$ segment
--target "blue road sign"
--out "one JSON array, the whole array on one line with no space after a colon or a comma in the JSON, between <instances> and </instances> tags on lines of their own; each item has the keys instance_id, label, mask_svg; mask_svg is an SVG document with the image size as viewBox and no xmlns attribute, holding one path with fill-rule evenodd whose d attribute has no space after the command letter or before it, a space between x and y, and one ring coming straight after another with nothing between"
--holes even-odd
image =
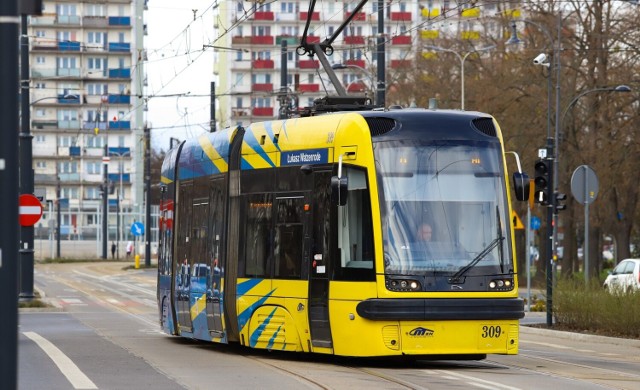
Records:
<instances>
[{"instance_id":1,"label":"blue road sign","mask_svg":"<svg viewBox=\"0 0 640 390\"><path fill-rule=\"evenodd\" d=\"M134 222L131 227L131 233L135 236L142 236L144 233L144 226L142 222Z\"/></svg>"},{"instance_id":2,"label":"blue road sign","mask_svg":"<svg viewBox=\"0 0 640 390\"><path fill-rule=\"evenodd\" d=\"M537 216L532 216L530 222L530 228L534 230L538 230L541 226L541 222L540 218L536 217Z\"/></svg>"}]
</instances>

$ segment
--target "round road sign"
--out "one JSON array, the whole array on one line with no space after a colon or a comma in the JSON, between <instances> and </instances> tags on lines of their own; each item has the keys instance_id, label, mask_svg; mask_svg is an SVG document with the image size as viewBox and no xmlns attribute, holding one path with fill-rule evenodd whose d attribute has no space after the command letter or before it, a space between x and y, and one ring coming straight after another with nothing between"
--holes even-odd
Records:
<instances>
[{"instance_id":1,"label":"round road sign","mask_svg":"<svg viewBox=\"0 0 640 390\"><path fill-rule=\"evenodd\" d=\"M36 224L40 219L42 215L43 211L42 205L38 198L31 194L21 194L19 197L19 222L21 226L32 226Z\"/></svg>"},{"instance_id":2,"label":"round road sign","mask_svg":"<svg viewBox=\"0 0 640 390\"><path fill-rule=\"evenodd\" d=\"M586 165L581 165L573 172L571 180L571 190L574 197L578 202L584 204L584 205L592 203L597 197L599 189L599 184L597 176L593 169Z\"/></svg>"}]
</instances>

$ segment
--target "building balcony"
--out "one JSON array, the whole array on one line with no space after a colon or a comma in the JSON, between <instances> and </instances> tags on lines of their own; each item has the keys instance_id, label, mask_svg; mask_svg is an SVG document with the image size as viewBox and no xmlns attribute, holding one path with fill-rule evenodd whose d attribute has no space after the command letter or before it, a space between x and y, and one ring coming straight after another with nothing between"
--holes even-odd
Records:
<instances>
[{"instance_id":1,"label":"building balcony","mask_svg":"<svg viewBox=\"0 0 640 390\"><path fill-rule=\"evenodd\" d=\"M320 85L318 84L299 84L296 89L298 92L302 92L315 93L320 91Z\"/></svg>"},{"instance_id":2,"label":"building balcony","mask_svg":"<svg viewBox=\"0 0 640 390\"><path fill-rule=\"evenodd\" d=\"M232 108L232 113L231 111L232 117L246 117L250 116L251 112L251 108L245 107L247 108L240 107L236 107L238 108Z\"/></svg>"},{"instance_id":3,"label":"building balcony","mask_svg":"<svg viewBox=\"0 0 640 390\"><path fill-rule=\"evenodd\" d=\"M252 63L251 61L247 60L237 60L231 62L231 69L238 70L247 70L251 69Z\"/></svg>"},{"instance_id":4,"label":"building balcony","mask_svg":"<svg viewBox=\"0 0 640 390\"><path fill-rule=\"evenodd\" d=\"M250 40L251 45L252 44L259 45L273 45L274 43L274 38L275 37L266 35L264 36L252 36Z\"/></svg>"},{"instance_id":5,"label":"building balcony","mask_svg":"<svg viewBox=\"0 0 640 390\"><path fill-rule=\"evenodd\" d=\"M60 41L62 42L58 42L58 50L63 51L77 51L79 52L81 48L80 42L64 41Z\"/></svg>"},{"instance_id":6,"label":"building balcony","mask_svg":"<svg viewBox=\"0 0 640 390\"><path fill-rule=\"evenodd\" d=\"M366 89L366 85L361 81L357 81L359 82L350 83L347 87L347 92L353 92L351 93L358 92L364 92Z\"/></svg>"},{"instance_id":7,"label":"building balcony","mask_svg":"<svg viewBox=\"0 0 640 390\"><path fill-rule=\"evenodd\" d=\"M344 64L348 66L356 66L364 69L366 64L365 65L365 60L353 59L349 59L344 61Z\"/></svg>"},{"instance_id":8,"label":"building balcony","mask_svg":"<svg viewBox=\"0 0 640 390\"><path fill-rule=\"evenodd\" d=\"M464 31L460 32L460 39L467 40L476 40L480 39L480 32L478 31Z\"/></svg>"},{"instance_id":9,"label":"building balcony","mask_svg":"<svg viewBox=\"0 0 640 390\"><path fill-rule=\"evenodd\" d=\"M281 45L282 40L283 41L286 41L288 45L289 45L293 46L298 44L298 38L296 37L286 36L282 35L284 36L276 36L275 41L276 45Z\"/></svg>"},{"instance_id":10,"label":"building balcony","mask_svg":"<svg viewBox=\"0 0 640 390\"><path fill-rule=\"evenodd\" d=\"M391 44L394 45L411 45L412 41L412 37L408 35L400 35L402 36L398 36L392 37Z\"/></svg>"},{"instance_id":11,"label":"building balcony","mask_svg":"<svg viewBox=\"0 0 640 390\"><path fill-rule=\"evenodd\" d=\"M58 123L58 128L61 129L79 129L80 127L80 121L76 119L72 120L59 120Z\"/></svg>"},{"instance_id":12,"label":"building balcony","mask_svg":"<svg viewBox=\"0 0 640 390\"><path fill-rule=\"evenodd\" d=\"M394 69L403 68L403 69L410 68L412 64L412 61L410 60L391 60L390 66Z\"/></svg>"},{"instance_id":13,"label":"building balcony","mask_svg":"<svg viewBox=\"0 0 640 390\"><path fill-rule=\"evenodd\" d=\"M474 7L476 8L471 8L465 9L462 11L461 16L464 18L479 18L481 13L480 8Z\"/></svg>"},{"instance_id":14,"label":"building balcony","mask_svg":"<svg viewBox=\"0 0 640 390\"><path fill-rule=\"evenodd\" d=\"M352 20L353 21L366 21L366 14L363 12L358 12L354 17ZM353 13L351 12L346 12L345 15L345 20Z\"/></svg>"},{"instance_id":15,"label":"building balcony","mask_svg":"<svg viewBox=\"0 0 640 390\"><path fill-rule=\"evenodd\" d=\"M120 16L109 16L108 19L108 25L111 26L130 26L131 24L131 19L130 17Z\"/></svg>"},{"instance_id":16,"label":"building balcony","mask_svg":"<svg viewBox=\"0 0 640 390\"><path fill-rule=\"evenodd\" d=\"M117 78L130 79L131 77L131 73L130 68L117 68L113 69L109 69L108 72L108 77L111 78Z\"/></svg>"},{"instance_id":17,"label":"building balcony","mask_svg":"<svg viewBox=\"0 0 640 390\"><path fill-rule=\"evenodd\" d=\"M95 128L97 128L102 131L106 130L107 128L107 122L93 121L87 121L83 122L83 129L88 130L95 130Z\"/></svg>"},{"instance_id":18,"label":"building balcony","mask_svg":"<svg viewBox=\"0 0 640 390\"><path fill-rule=\"evenodd\" d=\"M252 85L251 90L253 92L273 92L273 84L271 83L257 83Z\"/></svg>"},{"instance_id":19,"label":"building balcony","mask_svg":"<svg viewBox=\"0 0 640 390\"><path fill-rule=\"evenodd\" d=\"M273 116L273 107L257 107L252 109L252 115L257 116Z\"/></svg>"},{"instance_id":20,"label":"building balcony","mask_svg":"<svg viewBox=\"0 0 640 390\"><path fill-rule=\"evenodd\" d=\"M123 183L129 183L131 179L130 174L131 173L109 173L108 176L108 180L113 183L120 183L121 178Z\"/></svg>"},{"instance_id":21,"label":"building balcony","mask_svg":"<svg viewBox=\"0 0 640 390\"><path fill-rule=\"evenodd\" d=\"M429 8L423 8L421 12L423 18L434 18L440 16L441 13L439 8L427 9Z\"/></svg>"},{"instance_id":22,"label":"building balcony","mask_svg":"<svg viewBox=\"0 0 640 390\"><path fill-rule=\"evenodd\" d=\"M106 28L108 25L108 20L106 17L92 16L84 16L82 19L82 23L85 28Z\"/></svg>"},{"instance_id":23,"label":"building balcony","mask_svg":"<svg viewBox=\"0 0 640 390\"><path fill-rule=\"evenodd\" d=\"M58 94L57 98L57 102L61 104L80 104L80 95L76 95Z\"/></svg>"},{"instance_id":24,"label":"building balcony","mask_svg":"<svg viewBox=\"0 0 640 390\"><path fill-rule=\"evenodd\" d=\"M108 45L108 51L111 52L130 52L131 48L131 44L130 43L120 42L109 42Z\"/></svg>"},{"instance_id":25,"label":"building balcony","mask_svg":"<svg viewBox=\"0 0 640 390\"><path fill-rule=\"evenodd\" d=\"M252 61L252 67L255 69L273 69L274 67L274 61L272 60L256 60Z\"/></svg>"},{"instance_id":26,"label":"building balcony","mask_svg":"<svg viewBox=\"0 0 640 390\"><path fill-rule=\"evenodd\" d=\"M59 177L61 182L69 182L80 181L80 174L76 172L72 173L59 173L58 176Z\"/></svg>"},{"instance_id":27,"label":"building balcony","mask_svg":"<svg viewBox=\"0 0 640 390\"><path fill-rule=\"evenodd\" d=\"M32 120L32 128L37 129L53 129L57 128L58 124L58 121L54 119L50 120Z\"/></svg>"},{"instance_id":28,"label":"building balcony","mask_svg":"<svg viewBox=\"0 0 640 390\"><path fill-rule=\"evenodd\" d=\"M364 36L345 36L343 40L345 44L350 45L363 45L365 44L365 40Z\"/></svg>"},{"instance_id":29,"label":"building balcony","mask_svg":"<svg viewBox=\"0 0 640 390\"><path fill-rule=\"evenodd\" d=\"M412 20L412 16L411 12L391 12L391 20L394 21L410 21Z\"/></svg>"},{"instance_id":30,"label":"building balcony","mask_svg":"<svg viewBox=\"0 0 640 390\"><path fill-rule=\"evenodd\" d=\"M313 12L311 16L311 20L314 21L319 21L320 19L320 13L318 12ZM308 12L300 12L300 20L302 21L306 21L308 17Z\"/></svg>"},{"instance_id":31,"label":"building balcony","mask_svg":"<svg viewBox=\"0 0 640 390\"><path fill-rule=\"evenodd\" d=\"M60 25L80 25L81 23L81 17L77 15L57 15L56 18L56 23Z\"/></svg>"},{"instance_id":32,"label":"building balcony","mask_svg":"<svg viewBox=\"0 0 640 390\"><path fill-rule=\"evenodd\" d=\"M109 147L108 150L109 156L121 157L125 156L129 156L131 155L131 151L129 147Z\"/></svg>"},{"instance_id":33,"label":"building balcony","mask_svg":"<svg viewBox=\"0 0 640 390\"><path fill-rule=\"evenodd\" d=\"M266 21L271 21L275 20L274 13L275 12L263 11L256 11L253 16L253 20Z\"/></svg>"},{"instance_id":34,"label":"building balcony","mask_svg":"<svg viewBox=\"0 0 640 390\"><path fill-rule=\"evenodd\" d=\"M131 122L129 121L109 121L109 130L130 130L131 128Z\"/></svg>"},{"instance_id":35,"label":"building balcony","mask_svg":"<svg viewBox=\"0 0 640 390\"><path fill-rule=\"evenodd\" d=\"M74 156L72 157L80 156L81 154L81 148L78 146L71 146L73 147L69 147L69 156Z\"/></svg>"},{"instance_id":36,"label":"building balcony","mask_svg":"<svg viewBox=\"0 0 640 390\"><path fill-rule=\"evenodd\" d=\"M314 36L311 35L307 36L307 43L312 44L320 43L320 37L318 36Z\"/></svg>"},{"instance_id":37,"label":"building balcony","mask_svg":"<svg viewBox=\"0 0 640 390\"><path fill-rule=\"evenodd\" d=\"M130 104L131 100L131 99L130 95L113 94L109 94L108 97L108 103L111 104Z\"/></svg>"},{"instance_id":38,"label":"building balcony","mask_svg":"<svg viewBox=\"0 0 640 390\"><path fill-rule=\"evenodd\" d=\"M298 63L298 68L301 69L318 69L319 67L319 61L317 60L299 60Z\"/></svg>"},{"instance_id":39,"label":"building balcony","mask_svg":"<svg viewBox=\"0 0 640 390\"><path fill-rule=\"evenodd\" d=\"M63 77L80 77L81 73L81 69L77 68L60 68L56 69L56 76Z\"/></svg>"},{"instance_id":40,"label":"building balcony","mask_svg":"<svg viewBox=\"0 0 640 390\"><path fill-rule=\"evenodd\" d=\"M421 38L425 40L429 40L438 39L439 37L439 30L420 30Z\"/></svg>"},{"instance_id":41,"label":"building balcony","mask_svg":"<svg viewBox=\"0 0 640 390\"><path fill-rule=\"evenodd\" d=\"M252 43L251 40L252 37L248 36L233 36L232 39L232 45L247 45Z\"/></svg>"}]
</instances>

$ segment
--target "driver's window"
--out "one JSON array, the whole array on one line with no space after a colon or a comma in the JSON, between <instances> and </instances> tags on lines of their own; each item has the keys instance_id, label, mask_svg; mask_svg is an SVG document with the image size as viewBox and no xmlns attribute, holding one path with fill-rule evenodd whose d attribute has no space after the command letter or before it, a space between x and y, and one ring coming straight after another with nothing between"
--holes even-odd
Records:
<instances>
[{"instance_id":1,"label":"driver's window","mask_svg":"<svg viewBox=\"0 0 640 390\"><path fill-rule=\"evenodd\" d=\"M338 238L339 262L335 275L337 280L374 280L374 271L373 234L372 227L370 198L365 170L347 167L346 172L348 180L348 194L346 206L338 206Z\"/></svg>"}]
</instances>

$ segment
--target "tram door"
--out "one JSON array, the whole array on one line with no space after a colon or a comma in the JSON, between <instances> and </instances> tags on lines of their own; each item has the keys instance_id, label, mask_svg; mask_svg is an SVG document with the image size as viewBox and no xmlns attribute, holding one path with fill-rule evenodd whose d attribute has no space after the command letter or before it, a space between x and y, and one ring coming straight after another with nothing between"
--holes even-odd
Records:
<instances>
[{"instance_id":1,"label":"tram door","mask_svg":"<svg viewBox=\"0 0 640 390\"><path fill-rule=\"evenodd\" d=\"M331 218L330 189L331 171L314 171L314 187L310 228L305 230L305 241L310 243L310 252L309 291L309 319L312 342L313 347L332 348L332 340L329 315L329 277L331 269L330 248L330 222Z\"/></svg>"},{"instance_id":2,"label":"tram door","mask_svg":"<svg viewBox=\"0 0 640 390\"><path fill-rule=\"evenodd\" d=\"M193 187L191 181L180 185L178 201L178 213L177 220L178 230L176 246L176 255L174 259L175 266L174 271L175 284L174 299L178 323L178 330L183 331L192 332L192 322L190 312L191 268L191 255L190 251L191 227L193 215L192 213Z\"/></svg>"}]
</instances>

